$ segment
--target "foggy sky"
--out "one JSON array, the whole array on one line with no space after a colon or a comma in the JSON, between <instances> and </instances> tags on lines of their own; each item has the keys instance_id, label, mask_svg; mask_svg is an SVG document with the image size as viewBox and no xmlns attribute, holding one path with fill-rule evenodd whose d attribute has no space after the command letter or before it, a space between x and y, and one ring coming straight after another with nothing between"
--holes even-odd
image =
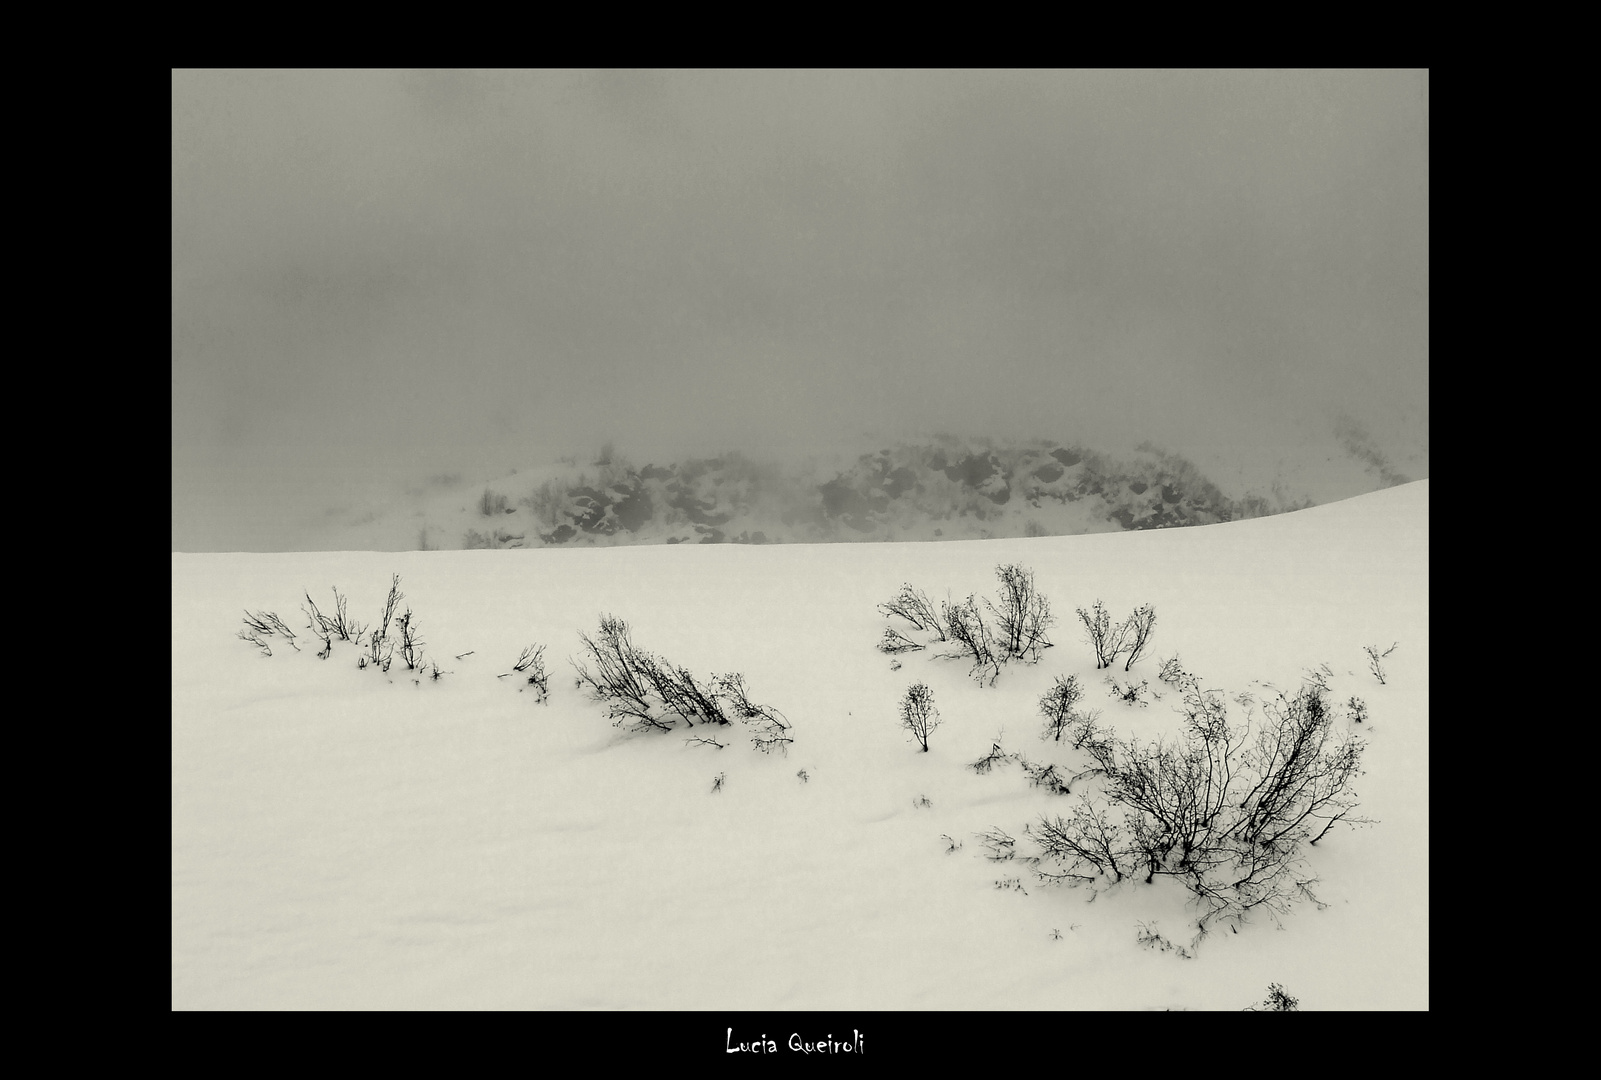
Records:
<instances>
[{"instance_id":1,"label":"foggy sky","mask_svg":"<svg viewBox=\"0 0 1601 1080\"><path fill-rule=\"evenodd\" d=\"M175 531L234 520L252 493L318 490L364 471L391 476L490 460L509 465L592 451L608 438L639 459L738 447L751 454L937 431L1000 437L1268 445L1342 414L1426 439L1428 374L1428 75L1422 71L174 71L172 89L172 394Z\"/></svg>"}]
</instances>

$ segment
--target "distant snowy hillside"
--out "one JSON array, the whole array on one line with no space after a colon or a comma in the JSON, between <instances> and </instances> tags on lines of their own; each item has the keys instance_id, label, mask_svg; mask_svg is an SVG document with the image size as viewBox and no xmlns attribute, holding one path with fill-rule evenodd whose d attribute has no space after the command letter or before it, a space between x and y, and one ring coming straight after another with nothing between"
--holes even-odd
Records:
<instances>
[{"instance_id":1,"label":"distant snowy hillside","mask_svg":"<svg viewBox=\"0 0 1601 1080\"><path fill-rule=\"evenodd\" d=\"M574 462L518 471L476 484L459 476L441 477L401 500L339 515L310 546L346 549L413 550L702 543L794 543L982 539L1146 530L1219 523L1269 515L1370 491L1408 479L1352 425L1339 448L1300 448L1249 469L1222 458L1204 464L1149 443L1117 454L1043 441L1023 444L947 437L890 446L842 460L813 459L804 466L785 468L732 453L674 462L635 463L609 449L585 466Z\"/></svg>"}]
</instances>

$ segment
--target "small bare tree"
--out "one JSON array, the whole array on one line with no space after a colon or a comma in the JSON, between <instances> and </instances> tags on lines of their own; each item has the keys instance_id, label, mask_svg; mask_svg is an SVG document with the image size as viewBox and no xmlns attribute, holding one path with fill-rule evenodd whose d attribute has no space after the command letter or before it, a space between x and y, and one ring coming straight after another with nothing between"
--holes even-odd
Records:
<instances>
[{"instance_id":1,"label":"small bare tree","mask_svg":"<svg viewBox=\"0 0 1601 1080\"><path fill-rule=\"evenodd\" d=\"M911 732L920 744L923 752L929 751L928 739L929 733L940 725L940 714L934 706L932 692L926 684L918 683L910 686L900 705L901 726Z\"/></svg>"},{"instance_id":2,"label":"small bare tree","mask_svg":"<svg viewBox=\"0 0 1601 1080\"><path fill-rule=\"evenodd\" d=\"M1044 738L1061 741L1076 717L1074 706L1083 698L1083 690L1075 676L1058 676L1052 688L1040 699L1039 708L1047 720Z\"/></svg>"}]
</instances>

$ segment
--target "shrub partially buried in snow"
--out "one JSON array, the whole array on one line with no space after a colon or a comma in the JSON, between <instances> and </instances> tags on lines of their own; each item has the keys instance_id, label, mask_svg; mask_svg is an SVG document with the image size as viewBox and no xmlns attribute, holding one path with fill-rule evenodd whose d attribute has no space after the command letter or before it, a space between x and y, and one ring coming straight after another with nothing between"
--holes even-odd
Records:
<instances>
[{"instance_id":1,"label":"shrub partially buried in snow","mask_svg":"<svg viewBox=\"0 0 1601 1080\"><path fill-rule=\"evenodd\" d=\"M692 729L699 725L728 726L736 719L750 727L754 747L765 752L785 749L793 742L790 723L776 710L750 702L742 674L732 674L700 680L689 670L634 646L627 622L610 615L602 615L596 638L579 633L588 660L573 660L579 689L587 687L593 700L605 705L615 727L627 723L634 731L672 731L681 724Z\"/></svg>"}]
</instances>

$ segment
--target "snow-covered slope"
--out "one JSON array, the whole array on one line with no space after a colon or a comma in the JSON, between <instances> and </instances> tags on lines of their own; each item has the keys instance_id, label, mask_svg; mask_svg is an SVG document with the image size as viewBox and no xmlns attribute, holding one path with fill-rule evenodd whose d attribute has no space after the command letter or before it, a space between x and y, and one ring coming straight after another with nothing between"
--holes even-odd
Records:
<instances>
[{"instance_id":1,"label":"snow-covered slope","mask_svg":"<svg viewBox=\"0 0 1601 1080\"><path fill-rule=\"evenodd\" d=\"M1428 1008L1429 482L1421 481L1289 514L1194 528L925 544L666 545L575 549L173 555L172 998L173 1008L870 1009L1059 1009L1244 1008L1277 981L1311 1010ZM1325 909L1302 904L1277 928L1265 918L1203 940L1191 960L1138 941L1142 929L1187 946L1195 917L1178 885L1126 883L1098 895L1040 884L1021 863L989 861L976 834L997 826L1011 834L1070 799L1030 787L1016 767L980 775L968 766L993 745L1070 765L1072 753L1042 741L1038 701L1057 675L1077 675L1094 697L1108 693L1073 611L1102 599L1116 615L1150 602L1159 614L1151 656L1130 673L1158 690L1159 658L1176 655L1211 687L1262 693L1261 682L1289 688L1324 663L1335 699L1365 698L1367 752L1357 791L1371 826L1332 833L1310 854ZM795 726L788 755L757 754L736 730L724 749L687 743L686 733L627 735L575 687L569 659L605 612L628 621L636 644L701 674L743 672L754 701L780 709ZM875 608L908 581L940 599L992 592L998 563L1029 566L1059 619L1040 663L1007 666L992 688L974 682L961 661L875 651L886 618ZM360 622L375 622L394 573L441 678L356 667L362 650L341 641L320 661L299 609L305 589L326 613L337 586ZM931 686L944 721L921 754L897 724L897 702L915 679ZM1119 734L1177 733L1176 694L1139 708L1091 699ZM300 634L300 652L274 636L271 656L237 637L244 611L273 610ZM500 678L529 644L545 645L551 697L541 705L520 677ZM1368 671L1363 646L1396 642L1383 686Z\"/></svg>"}]
</instances>

